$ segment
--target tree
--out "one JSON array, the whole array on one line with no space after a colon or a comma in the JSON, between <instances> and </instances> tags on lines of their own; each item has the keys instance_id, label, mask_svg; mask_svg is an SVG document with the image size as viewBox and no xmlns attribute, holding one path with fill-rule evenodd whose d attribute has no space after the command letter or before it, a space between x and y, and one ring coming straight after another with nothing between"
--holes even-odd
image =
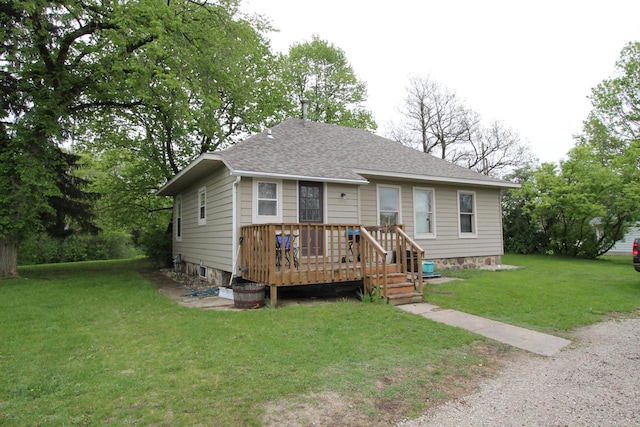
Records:
<instances>
[{"instance_id":1,"label":"tree","mask_svg":"<svg viewBox=\"0 0 640 427\"><path fill-rule=\"evenodd\" d=\"M505 242L520 242L541 231L548 237L545 243L533 249L549 253L592 258L605 253L625 235L630 225L640 219L640 140L639 136L640 88L640 76L638 72L640 61L640 47L638 43L630 43L622 52L621 59L617 62L618 76L606 80L593 89L591 97L593 109L585 122L582 134L577 137L576 145L568 154L568 158L557 167L553 165L543 165L531 173L528 182L502 201L507 208L505 218ZM527 215L530 227L518 228L510 225L518 223L517 215Z\"/></svg>"},{"instance_id":2,"label":"tree","mask_svg":"<svg viewBox=\"0 0 640 427\"><path fill-rule=\"evenodd\" d=\"M278 105L256 102L257 95L271 92L270 71L259 67L268 52L254 28L258 23L236 18L237 2L232 0L219 3L195 2L190 0L117 2L90 0L82 2L25 1L13 0L0 3L0 50L2 109L0 161L0 276L15 275L17 249L25 232L42 227L41 218L55 211L54 198L68 196L60 192L78 180L65 181L67 172L73 166L61 147L72 139L86 143L90 137L105 143L104 147L121 149L133 140L132 151L155 160L163 168L158 185L196 154L226 142L229 136L256 129L256 116L274 118ZM221 87L260 88L236 92L220 91ZM188 140L189 146L173 142ZM199 136L198 144L194 143L193 135ZM160 139L162 148L154 143Z\"/></svg>"},{"instance_id":3,"label":"tree","mask_svg":"<svg viewBox=\"0 0 640 427\"><path fill-rule=\"evenodd\" d=\"M265 28L260 22L238 17L235 7L215 7L211 5L184 2L189 14L182 13L180 25L163 26L158 32L156 42L151 46L141 48L136 56L127 62L129 85L118 90L119 103L115 107L100 102L91 109L96 113L82 122L84 139L76 143L76 148L95 157L100 173L95 186L104 196L100 206L102 214L115 226L124 226L135 235L166 227L170 219L171 201L155 196L155 191L200 154L229 146L250 134L284 117L283 101L285 92L281 80L274 77L278 72L278 63L271 53L263 32Z\"/></svg>"},{"instance_id":4,"label":"tree","mask_svg":"<svg viewBox=\"0 0 640 427\"><path fill-rule=\"evenodd\" d=\"M317 36L313 36L311 42L297 43L291 46L287 55L282 59L283 65L283 80L288 87L289 101L289 108L293 111L300 108L304 99L308 102L308 119L315 121L375 131L377 127L370 112L365 109L362 104L366 101L367 93L366 84L358 80L343 51L337 47L321 39Z\"/></svg>"},{"instance_id":5,"label":"tree","mask_svg":"<svg viewBox=\"0 0 640 427\"><path fill-rule=\"evenodd\" d=\"M470 169L475 170L486 175L501 176L530 162L533 157L529 146L521 141L517 132L497 120L490 123L489 127L480 127L478 133L465 144L455 148L457 152L454 162Z\"/></svg>"},{"instance_id":6,"label":"tree","mask_svg":"<svg viewBox=\"0 0 640 427\"><path fill-rule=\"evenodd\" d=\"M404 117L402 121L391 125L389 137L401 143L488 175L500 176L515 168L523 166L531 156L528 146L520 141L518 133L497 121L492 122L488 128L482 127L480 115L465 105L455 93L437 82L429 78L412 77L407 88L407 94L400 112Z\"/></svg>"},{"instance_id":7,"label":"tree","mask_svg":"<svg viewBox=\"0 0 640 427\"><path fill-rule=\"evenodd\" d=\"M424 152L433 154L443 159L455 161L455 153L451 152L451 147L469 140L475 131L479 121L477 114L466 108L455 92L451 91L437 82L429 78L411 77L407 89L407 94L401 112L405 119L398 127L409 130L399 142L418 147ZM398 139L399 133L394 129L392 136Z\"/></svg>"},{"instance_id":8,"label":"tree","mask_svg":"<svg viewBox=\"0 0 640 427\"><path fill-rule=\"evenodd\" d=\"M2 92L2 120L0 154L0 255L0 277L17 275L17 253L20 242L26 233L46 225L41 220L55 218L53 229L59 231L63 224L68 225L68 217L75 217L89 226L88 204L82 202L86 197L78 180L72 178L71 172L77 159L65 153L60 146L68 135L70 112L81 96L96 85L96 53L102 46L95 39L100 32L116 24L103 19L106 8L90 7L85 8L77 3L67 5L43 1L17 1L4 1L0 6L0 19L2 26L0 41L1 84Z\"/></svg>"},{"instance_id":9,"label":"tree","mask_svg":"<svg viewBox=\"0 0 640 427\"><path fill-rule=\"evenodd\" d=\"M502 196L503 225L504 247L505 252L522 254L545 253L549 247L547 230L549 225L546 218L541 217L541 212L535 210L541 194L537 186L536 173L543 169L528 165L514 171L505 178L509 181L520 184L521 188L508 190ZM548 165L550 171L554 171L554 166Z\"/></svg>"},{"instance_id":10,"label":"tree","mask_svg":"<svg viewBox=\"0 0 640 427\"><path fill-rule=\"evenodd\" d=\"M576 167L590 168L592 181L602 193L603 203L607 208L599 218L597 228L600 241L604 242L601 252L607 250L626 233L630 225L640 220L640 121L640 42L631 42L624 47L616 64L616 76L606 79L594 88L590 97L593 108L584 124L584 131L577 139L577 143L571 154L571 160L582 163ZM602 175L610 177L611 183L608 188L604 186L610 181L602 180Z\"/></svg>"}]
</instances>

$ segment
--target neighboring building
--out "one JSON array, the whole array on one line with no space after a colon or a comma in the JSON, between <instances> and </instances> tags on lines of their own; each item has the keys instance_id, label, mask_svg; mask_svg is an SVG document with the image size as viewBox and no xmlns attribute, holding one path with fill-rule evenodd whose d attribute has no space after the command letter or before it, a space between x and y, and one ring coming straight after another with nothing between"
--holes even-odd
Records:
<instances>
[{"instance_id":1,"label":"neighboring building","mask_svg":"<svg viewBox=\"0 0 640 427\"><path fill-rule=\"evenodd\" d=\"M610 255L622 255L631 256L632 252L632 246L635 238L640 238L640 223L635 226L630 228L629 232L624 236L622 240L619 241L605 254Z\"/></svg>"},{"instance_id":2,"label":"neighboring building","mask_svg":"<svg viewBox=\"0 0 640 427\"><path fill-rule=\"evenodd\" d=\"M223 151L203 154L161 188L157 195L174 197L173 254L179 254L191 272L196 272L211 282L222 284L229 280L229 273L247 272L249 250L254 255L261 252L253 238L238 247L240 235L255 236L246 227L277 223L277 233L294 235L295 254L287 251L286 256L315 256L307 246L315 245L316 254L336 262L344 261L352 229L400 223L409 237L424 250L424 258L434 261L437 269L470 267L489 264L500 264L503 251L501 205L501 191L518 185L483 175L362 130L296 119L289 119L268 130L255 135ZM303 224L323 225L317 243L298 236ZM276 252L277 261L279 269L283 252Z\"/></svg>"}]
</instances>

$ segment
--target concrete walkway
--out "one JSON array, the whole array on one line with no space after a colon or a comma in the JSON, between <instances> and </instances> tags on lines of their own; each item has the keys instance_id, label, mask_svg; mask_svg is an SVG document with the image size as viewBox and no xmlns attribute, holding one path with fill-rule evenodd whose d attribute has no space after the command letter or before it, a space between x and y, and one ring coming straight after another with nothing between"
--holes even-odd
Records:
<instances>
[{"instance_id":1,"label":"concrete walkway","mask_svg":"<svg viewBox=\"0 0 640 427\"><path fill-rule=\"evenodd\" d=\"M396 308L425 317L434 321L462 328L494 340L544 356L552 356L571 343L569 340L492 320L469 314L449 309L442 309L437 306L425 303L417 303L413 304L400 305Z\"/></svg>"}]
</instances>

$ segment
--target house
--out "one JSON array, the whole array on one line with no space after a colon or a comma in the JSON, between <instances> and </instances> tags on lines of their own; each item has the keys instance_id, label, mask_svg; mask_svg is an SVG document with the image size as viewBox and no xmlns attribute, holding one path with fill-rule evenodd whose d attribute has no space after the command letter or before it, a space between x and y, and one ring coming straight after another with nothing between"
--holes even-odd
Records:
<instances>
[{"instance_id":1,"label":"house","mask_svg":"<svg viewBox=\"0 0 640 427\"><path fill-rule=\"evenodd\" d=\"M394 275L417 278L416 291L422 284L422 268L416 265L416 258L429 259L438 269L461 268L500 264L503 250L500 192L518 185L483 175L362 130L298 119L288 119L223 151L202 154L161 188L157 195L174 197L173 248L191 273L218 284L228 283L230 274L268 285L275 304L278 286L361 280L370 286L381 285L385 295Z\"/></svg>"},{"instance_id":2,"label":"house","mask_svg":"<svg viewBox=\"0 0 640 427\"><path fill-rule=\"evenodd\" d=\"M640 237L640 223L636 223L634 226L630 227L629 231L625 235L620 241L616 242L614 246L605 254L610 255L616 255L631 256L634 239Z\"/></svg>"}]
</instances>

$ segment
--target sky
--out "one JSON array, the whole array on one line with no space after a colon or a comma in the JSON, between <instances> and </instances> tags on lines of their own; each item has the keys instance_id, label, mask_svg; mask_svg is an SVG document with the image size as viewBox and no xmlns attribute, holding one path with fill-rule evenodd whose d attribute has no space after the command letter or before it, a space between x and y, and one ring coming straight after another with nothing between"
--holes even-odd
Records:
<instances>
[{"instance_id":1,"label":"sky","mask_svg":"<svg viewBox=\"0 0 640 427\"><path fill-rule=\"evenodd\" d=\"M597 84L613 76L622 49L628 42L640 40L640 0L555 0L521 1L511 0L405 0L383 1L339 0L294 1L290 0L244 0L242 11L265 16L278 31L269 34L273 51L286 53L291 44L310 41L314 34L343 50L357 77L367 84L368 99L364 107L373 113L380 135L385 135L391 121L398 121L409 78L413 76L432 79L456 93L467 106L481 114L485 126L496 119L517 132L523 141L528 142L536 158L543 162L559 162L574 145L573 135L580 133L591 106L588 96Z\"/></svg>"}]
</instances>

